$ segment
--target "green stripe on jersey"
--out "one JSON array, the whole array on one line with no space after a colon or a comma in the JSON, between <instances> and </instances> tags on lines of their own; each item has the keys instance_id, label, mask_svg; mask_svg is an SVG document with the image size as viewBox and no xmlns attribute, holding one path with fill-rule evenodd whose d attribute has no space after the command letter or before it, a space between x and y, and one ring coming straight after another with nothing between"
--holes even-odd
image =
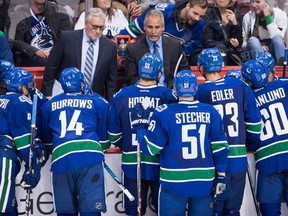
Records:
<instances>
[{"instance_id":1,"label":"green stripe on jersey","mask_svg":"<svg viewBox=\"0 0 288 216\"><path fill-rule=\"evenodd\" d=\"M273 143L267 146L263 147L259 149L254 153L255 161L257 162L264 159L271 157L272 157L275 155L284 153L288 153L288 140L283 140L285 141L281 141Z\"/></svg>"},{"instance_id":2,"label":"green stripe on jersey","mask_svg":"<svg viewBox=\"0 0 288 216\"><path fill-rule=\"evenodd\" d=\"M101 146L98 142L90 140L78 140L76 141L72 141L64 143L58 146L53 150L52 157L52 162L54 162L59 159L68 154L79 152L99 152L103 153L103 151Z\"/></svg>"},{"instance_id":3,"label":"green stripe on jersey","mask_svg":"<svg viewBox=\"0 0 288 216\"><path fill-rule=\"evenodd\" d=\"M126 153L128 152L122 152L122 163L125 164L133 164L137 163L137 152L132 152ZM153 156L149 156L142 153L141 154L141 162L152 163L159 163L159 155Z\"/></svg>"},{"instance_id":4,"label":"green stripe on jersey","mask_svg":"<svg viewBox=\"0 0 288 216\"><path fill-rule=\"evenodd\" d=\"M218 141L216 142L211 142L211 148L213 153L214 153L221 150L225 148L226 149L230 148L229 147L228 143L226 142L228 141Z\"/></svg>"},{"instance_id":5,"label":"green stripe on jersey","mask_svg":"<svg viewBox=\"0 0 288 216\"><path fill-rule=\"evenodd\" d=\"M131 22L129 25L130 32L131 30L132 32L133 33L137 36L143 35L142 34L140 30L139 30L135 23L136 22Z\"/></svg>"},{"instance_id":6,"label":"green stripe on jersey","mask_svg":"<svg viewBox=\"0 0 288 216\"><path fill-rule=\"evenodd\" d=\"M15 137L14 140L16 147L17 150L29 147L30 145L31 134L29 133L18 137Z\"/></svg>"},{"instance_id":7,"label":"green stripe on jersey","mask_svg":"<svg viewBox=\"0 0 288 216\"><path fill-rule=\"evenodd\" d=\"M3 165L2 169L5 169L3 170L2 171L1 185L0 202L0 212L5 212L7 203L8 196L10 192L9 187L8 189L9 181L11 184L11 177L12 167L11 160L4 157L2 160ZM10 175L9 174L10 172ZM11 188L11 185L10 186Z\"/></svg>"},{"instance_id":8,"label":"green stripe on jersey","mask_svg":"<svg viewBox=\"0 0 288 216\"><path fill-rule=\"evenodd\" d=\"M228 156L230 157L245 156L246 156L247 150L245 145L229 145L229 152Z\"/></svg>"},{"instance_id":9,"label":"green stripe on jersey","mask_svg":"<svg viewBox=\"0 0 288 216\"><path fill-rule=\"evenodd\" d=\"M112 133L108 131L108 138L112 144L118 141L122 136L122 132L120 133L114 134L116 133Z\"/></svg>"},{"instance_id":10,"label":"green stripe on jersey","mask_svg":"<svg viewBox=\"0 0 288 216\"><path fill-rule=\"evenodd\" d=\"M190 168L178 170L176 169L165 169L161 167L160 170L160 174L161 180L165 181L174 182L193 181L204 181L211 180L214 178L215 174L215 169L214 167L206 168L193 168L195 169Z\"/></svg>"},{"instance_id":11,"label":"green stripe on jersey","mask_svg":"<svg viewBox=\"0 0 288 216\"><path fill-rule=\"evenodd\" d=\"M259 133L260 135L262 126L261 122L255 123L249 123L245 122L245 127L248 132L253 133L257 133L255 134Z\"/></svg>"}]
</instances>

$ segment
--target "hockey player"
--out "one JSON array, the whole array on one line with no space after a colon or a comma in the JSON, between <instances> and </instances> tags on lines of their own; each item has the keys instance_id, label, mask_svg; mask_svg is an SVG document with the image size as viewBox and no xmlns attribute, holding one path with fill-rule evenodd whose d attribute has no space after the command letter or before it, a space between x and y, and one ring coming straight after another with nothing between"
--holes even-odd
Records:
<instances>
[{"instance_id":1,"label":"hockey player","mask_svg":"<svg viewBox=\"0 0 288 216\"><path fill-rule=\"evenodd\" d=\"M155 155L159 153L160 161L160 177L159 210L158 215L162 216L189 215L203 216L212 215L212 209L210 206L212 199L210 194L213 186L213 179L215 178L215 186L213 192L214 201L217 202L226 197L229 190L229 183L225 176L227 166L228 146L225 133L222 128L222 123L221 118L213 106L195 101L194 97L197 87L197 77L189 70L182 70L175 77L174 82L177 94L179 97L179 103L164 104L156 108L152 115L148 130L143 122L145 122L145 110L136 109L132 112L133 128L138 129L138 140L141 146L141 150L146 154ZM188 214L186 214L186 207L188 207Z\"/></svg>"},{"instance_id":2,"label":"hockey player","mask_svg":"<svg viewBox=\"0 0 288 216\"><path fill-rule=\"evenodd\" d=\"M136 152L138 143L136 136L137 131L132 129L131 124L131 111L135 106L136 104L141 102L148 97L150 101L149 112L151 112L157 107L165 103L172 103L177 101L176 97L173 93L172 90L162 86L157 86L158 81L162 67L162 63L161 59L157 54L147 53L139 60L139 72L140 80L137 84L123 88L115 95L111 103L108 120L108 135L111 142L122 149L122 170L124 174L124 186L130 191L134 197L137 197L137 177L136 173L137 165L137 156ZM157 156L152 157L150 156L141 155L141 175L142 214L145 214L147 205L148 191L149 187L151 190L152 200L152 204L157 212L158 206L159 176L159 157ZM128 215L137 215L137 199L131 203L125 196L125 213Z\"/></svg>"},{"instance_id":3,"label":"hockey player","mask_svg":"<svg viewBox=\"0 0 288 216\"><path fill-rule=\"evenodd\" d=\"M14 65L8 61L4 60L0 60L0 95L6 94L7 90L4 80L6 76L14 67Z\"/></svg>"},{"instance_id":4,"label":"hockey player","mask_svg":"<svg viewBox=\"0 0 288 216\"><path fill-rule=\"evenodd\" d=\"M224 127L229 145L229 150L227 176L230 177L231 183L231 192L228 198L224 203L223 208L223 213L221 206L214 206L214 215L241 215L239 213L242 203L246 179L247 162L246 145L251 151L259 139L261 130L261 116L255 102L255 98L252 90L242 80L229 77L221 78L220 74L222 67L222 59L220 51L216 48L203 49L198 58L198 69L206 79L206 82L200 85L195 98L204 103L208 103L214 106L221 116L223 121Z\"/></svg>"},{"instance_id":5,"label":"hockey player","mask_svg":"<svg viewBox=\"0 0 288 216\"><path fill-rule=\"evenodd\" d=\"M4 95L0 96L0 117L1 121L0 128L0 166L2 175L0 175L0 215L13 216L18 216L15 195L15 180L21 166L18 157L25 163L25 170L21 182L21 186L25 189L33 189L38 183L40 179L40 170L48 158L48 156L42 143L34 143L35 156L32 162L32 169L28 166L29 162L29 152L31 132L32 101L22 94L29 89L33 79L30 72L26 70L18 68L13 68L5 78L5 83L8 92ZM44 155L44 159L41 164L36 158L42 157L42 160ZM41 148L41 152L35 150Z\"/></svg>"},{"instance_id":6,"label":"hockey player","mask_svg":"<svg viewBox=\"0 0 288 216\"><path fill-rule=\"evenodd\" d=\"M104 98L97 94L83 94L84 74L76 68L67 68L62 71L59 81L61 83L64 93L56 96L42 106L40 113L40 121L39 128L40 136L44 142L52 142L52 163L51 167L52 175L53 192L55 208L58 216L71 216L78 215L93 216L99 215L106 210L103 167L102 162L104 159L104 151L109 142L107 138L107 117L109 106L108 102Z\"/></svg>"},{"instance_id":7,"label":"hockey player","mask_svg":"<svg viewBox=\"0 0 288 216\"><path fill-rule=\"evenodd\" d=\"M257 105L262 115L263 127L261 132L260 141L254 154L256 165L258 171L257 188L257 200L260 204L261 215L264 216L281 215L281 201L284 196L284 198L287 206L288 204L288 146L287 142L288 138L288 103L287 99L288 91L288 81L279 79L268 83L268 70L266 66L260 62L254 60L250 60L243 65L241 70L243 77L251 86L254 90Z\"/></svg>"},{"instance_id":8,"label":"hockey player","mask_svg":"<svg viewBox=\"0 0 288 216\"><path fill-rule=\"evenodd\" d=\"M264 52L257 52L256 56L256 60L261 63L265 65L269 71L268 82L271 82L278 79L278 78L275 73L276 73L275 68L275 60L271 54L267 51L262 51Z\"/></svg>"}]
</instances>

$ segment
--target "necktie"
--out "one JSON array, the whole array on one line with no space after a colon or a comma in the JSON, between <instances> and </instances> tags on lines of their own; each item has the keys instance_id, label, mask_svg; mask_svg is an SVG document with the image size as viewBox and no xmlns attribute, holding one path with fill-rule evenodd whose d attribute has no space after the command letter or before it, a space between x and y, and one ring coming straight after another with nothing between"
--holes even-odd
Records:
<instances>
[{"instance_id":1,"label":"necktie","mask_svg":"<svg viewBox=\"0 0 288 216\"><path fill-rule=\"evenodd\" d=\"M158 46L155 42L153 45L153 53L158 55L160 58L159 49L158 51Z\"/></svg>"},{"instance_id":2,"label":"necktie","mask_svg":"<svg viewBox=\"0 0 288 216\"><path fill-rule=\"evenodd\" d=\"M91 85L92 79L93 60L94 53L94 49L93 47L94 43L93 41L89 41L89 49L88 47L85 63L84 72L85 82L89 85Z\"/></svg>"},{"instance_id":3,"label":"necktie","mask_svg":"<svg viewBox=\"0 0 288 216\"><path fill-rule=\"evenodd\" d=\"M165 75L163 71L163 68L162 68L160 77L158 83L159 85L166 86L165 82L164 84L165 76ZM155 42L153 45L153 53L158 55L159 57L160 58L161 58L158 48L158 46Z\"/></svg>"}]
</instances>

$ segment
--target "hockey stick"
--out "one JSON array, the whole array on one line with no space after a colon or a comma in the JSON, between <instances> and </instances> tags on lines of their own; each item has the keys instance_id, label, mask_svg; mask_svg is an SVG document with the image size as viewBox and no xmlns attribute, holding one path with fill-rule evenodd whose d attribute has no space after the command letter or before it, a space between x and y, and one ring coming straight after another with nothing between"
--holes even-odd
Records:
<instances>
[{"instance_id":1,"label":"hockey stick","mask_svg":"<svg viewBox=\"0 0 288 216\"><path fill-rule=\"evenodd\" d=\"M141 144L137 143L137 208L138 216L142 216L142 200L141 193L142 195L141 188L141 152L140 145Z\"/></svg>"},{"instance_id":2,"label":"hockey stick","mask_svg":"<svg viewBox=\"0 0 288 216\"><path fill-rule=\"evenodd\" d=\"M174 70L174 78L176 76L178 68L183 57L183 53L180 54L182 55L180 55Z\"/></svg>"},{"instance_id":3,"label":"hockey stick","mask_svg":"<svg viewBox=\"0 0 288 216\"><path fill-rule=\"evenodd\" d=\"M115 181L120 188L129 199L131 201L135 200L134 196L128 191L129 190L124 187L124 186L115 174L106 163L107 162L103 161L104 167L109 174Z\"/></svg>"},{"instance_id":4,"label":"hockey stick","mask_svg":"<svg viewBox=\"0 0 288 216\"><path fill-rule=\"evenodd\" d=\"M259 206L257 201L255 192L255 188L253 184L251 173L249 166L249 164L248 162L247 169L247 174L248 178L251 191L253 199L254 205L255 205L255 209L257 214L257 216L260 216L261 215Z\"/></svg>"},{"instance_id":5,"label":"hockey stick","mask_svg":"<svg viewBox=\"0 0 288 216\"><path fill-rule=\"evenodd\" d=\"M288 48L285 48L284 51L283 66L283 78L286 78L287 62L288 60Z\"/></svg>"},{"instance_id":6,"label":"hockey stick","mask_svg":"<svg viewBox=\"0 0 288 216\"><path fill-rule=\"evenodd\" d=\"M32 116L31 123L31 135L30 140L29 155L29 159L28 164L29 168L28 172L32 170L32 164L34 147L34 143L36 135L36 121L37 103L38 97L36 93L33 96ZM28 189L26 194L25 205L25 216L29 216L30 208L30 195L32 191L31 189Z\"/></svg>"}]
</instances>

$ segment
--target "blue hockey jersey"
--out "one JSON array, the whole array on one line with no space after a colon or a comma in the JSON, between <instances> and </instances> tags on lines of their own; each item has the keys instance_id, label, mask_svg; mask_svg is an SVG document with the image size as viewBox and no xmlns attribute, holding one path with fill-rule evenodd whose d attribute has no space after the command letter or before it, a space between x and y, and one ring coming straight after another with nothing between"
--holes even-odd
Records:
<instances>
[{"instance_id":1,"label":"blue hockey jersey","mask_svg":"<svg viewBox=\"0 0 288 216\"><path fill-rule=\"evenodd\" d=\"M245 171L247 168L247 153L246 144L249 149L249 145L256 146L258 141L259 141L261 129L261 116L259 110L256 105L254 94L250 87L241 80L236 78L229 78L222 79L213 82L209 81L199 85L195 98L201 102L208 103L214 106L221 116L223 120L224 129L226 133L229 146L229 163L227 173L233 174Z\"/></svg>"},{"instance_id":2,"label":"blue hockey jersey","mask_svg":"<svg viewBox=\"0 0 288 216\"><path fill-rule=\"evenodd\" d=\"M1 118L0 131L1 140L0 146L5 144L6 151L0 151L0 155L9 158L13 160L17 160L16 152L20 159L25 161L26 164L28 164L29 151L31 134L31 121L32 105L32 101L27 97L17 93L9 92L4 95L0 96L0 120Z\"/></svg>"},{"instance_id":3,"label":"blue hockey jersey","mask_svg":"<svg viewBox=\"0 0 288 216\"><path fill-rule=\"evenodd\" d=\"M126 87L120 90L114 97L112 101L108 117L108 136L111 143L121 148L122 152L122 169L124 173L129 179L137 179L137 143L136 131L133 131L131 127L131 120L130 116L135 104L143 101L145 97L149 97L151 104L149 108L151 112L157 107L162 104L176 102L176 97L173 93L172 90L162 86L153 85L147 86L143 86L139 84L134 84L136 85ZM152 157L142 154L141 155L141 175L143 179L150 180L159 179L159 160L158 156Z\"/></svg>"},{"instance_id":4,"label":"blue hockey jersey","mask_svg":"<svg viewBox=\"0 0 288 216\"><path fill-rule=\"evenodd\" d=\"M103 151L109 147L109 142L107 136L107 119L109 104L104 98L97 94L92 95L74 94L65 94L63 93L54 97L43 105L40 112L39 137L44 142L52 142L52 166L51 168L54 173L62 173L81 167L89 167L100 163L104 159L104 155Z\"/></svg>"},{"instance_id":5,"label":"blue hockey jersey","mask_svg":"<svg viewBox=\"0 0 288 216\"><path fill-rule=\"evenodd\" d=\"M227 168L228 145L223 127L221 118L213 106L196 101L190 102L180 101L182 102L159 106L154 110L148 129L142 129L138 130L139 143L141 144L141 149L144 153L152 155L160 154L160 177L161 187L179 197L186 197L207 196L211 193L215 172L225 172Z\"/></svg>"},{"instance_id":6,"label":"blue hockey jersey","mask_svg":"<svg viewBox=\"0 0 288 216\"><path fill-rule=\"evenodd\" d=\"M263 126L260 138L260 142L254 155L256 163L256 167L260 172L267 173L271 173L280 171L288 169L288 80L277 80L270 83L263 88L254 91L256 100L256 103L260 110L262 116Z\"/></svg>"},{"instance_id":7,"label":"blue hockey jersey","mask_svg":"<svg viewBox=\"0 0 288 216\"><path fill-rule=\"evenodd\" d=\"M187 56L192 55L201 42L203 38L203 36L205 21L201 19L196 23L193 26L187 25L180 27L180 25L177 21L177 16L179 16L180 10L184 8L189 1L182 3L184 5L176 9L175 4L170 4L162 3L155 5L155 9L162 11L164 16L165 28L163 34L173 37L181 41L183 51ZM136 38L144 34L144 21L147 11L138 17L132 22L124 29L120 31L119 35L129 35L133 38Z\"/></svg>"}]
</instances>

